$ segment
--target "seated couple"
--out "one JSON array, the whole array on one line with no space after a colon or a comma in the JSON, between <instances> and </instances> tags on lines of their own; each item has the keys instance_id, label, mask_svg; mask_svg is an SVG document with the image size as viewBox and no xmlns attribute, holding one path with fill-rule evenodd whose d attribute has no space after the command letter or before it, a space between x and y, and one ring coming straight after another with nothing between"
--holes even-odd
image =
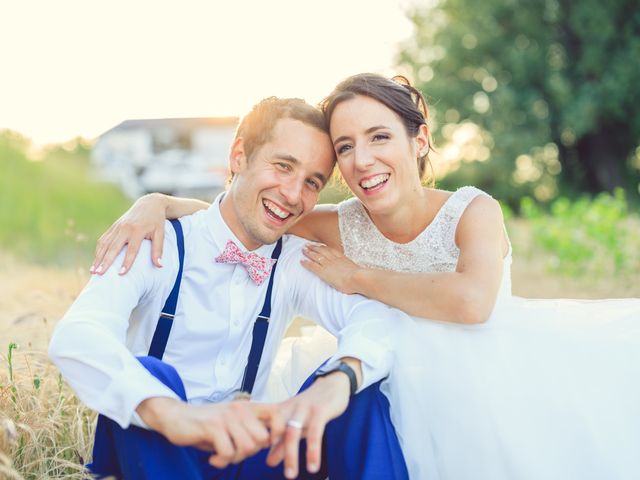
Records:
<instances>
[{"instance_id":1,"label":"seated couple","mask_svg":"<svg viewBox=\"0 0 640 480\"><path fill-rule=\"evenodd\" d=\"M511 250L498 203L480 190L467 186L453 193L422 186L431 144L425 99L405 81L362 73L340 83L318 110L299 100L270 98L259 103L240 123L230 153L231 186L209 206L189 200L147 196L103 237L97 253L96 274L58 325L50 344L50 356L83 402L99 413L91 472L127 478L217 478L446 479L633 478L640 473L640 385L640 299L585 302L525 300L510 295ZM329 359L317 358L318 369L303 385L299 394L277 404L264 403L267 379L283 334L295 314L313 319L338 338L337 349ZM356 197L337 206L314 207L319 193L332 173L336 157L341 173ZM142 243L143 254L133 261L145 235L154 241ZM117 257L121 271L107 268ZM321 243L308 246L302 237Z\"/></svg>"}]
</instances>

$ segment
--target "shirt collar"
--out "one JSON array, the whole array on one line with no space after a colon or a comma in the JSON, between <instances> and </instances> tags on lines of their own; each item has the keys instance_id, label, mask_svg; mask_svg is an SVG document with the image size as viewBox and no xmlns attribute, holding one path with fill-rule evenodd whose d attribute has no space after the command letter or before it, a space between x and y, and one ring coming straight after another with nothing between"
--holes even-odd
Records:
<instances>
[{"instance_id":1,"label":"shirt collar","mask_svg":"<svg viewBox=\"0 0 640 480\"><path fill-rule=\"evenodd\" d=\"M228 241L231 240L242 250L247 251L243 244L232 231L223 219L220 209L221 201L226 192L222 192L214 200L206 212L206 228L214 243L220 252L223 251ZM252 251L257 254L264 257L270 258L276 243L263 245Z\"/></svg>"}]
</instances>

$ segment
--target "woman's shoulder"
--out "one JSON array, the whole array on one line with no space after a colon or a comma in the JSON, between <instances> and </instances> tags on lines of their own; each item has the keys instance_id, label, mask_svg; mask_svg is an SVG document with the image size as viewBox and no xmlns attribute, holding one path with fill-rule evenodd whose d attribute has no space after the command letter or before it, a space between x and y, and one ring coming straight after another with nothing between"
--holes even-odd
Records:
<instances>
[{"instance_id":1,"label":"woman's shoulder","mask_svg":"<svg viewBox=\"0 0 640 480\"><path fill-rule=\"evenodd\" d=\"M458 188L455 192L445 191L439 191L447 196L445 203L450 204L450 209L454 211L460 222L463 222L471 217L481 217L485 216L496 217L502 217L501 208L499 202L486 192L474 186L465 186Z\"/></svg>"},{"instance_id":2,"label":"woman's shoulder","mask_svg":"<svg viewBox=\"0 0 640 480\"><path fill-rule=\"evenodd\" d=\"M466 187L468 191L465 196L467 197L460 213L456 232L455 241L456 245L460 245L463 238L475 239L482 232L500 232L500 237L504 236L504 220L501 206L498 201L488 194L474 187ZM502 243L508 243L505 237Z\"/></svg>"},{"instance_id":3,"label":"woman's shoulder","mask_svg":"<svg viewBox=\"0 0 640 480\"><path fill-rule=\"evenodd\" d=\"M335 248L340 248L340 237L338 223L338 210L339 206L334 204L319 204L294 226L289 232L293 234L304 238L308 240L319 242Z\"/></svg>"},{"instance_id":4,"label":"woman's shoulder","mask_svg":"<svg viewBox=\"0 0 640 480\"><path fill-rule=\"evenodd\" d=\"M430 204L435 216L439 218L439 222L453 226L452 231L458 233L467 226L485 221L502 221L502 215L499 203L495 200L489 194L474 186L463 186L454 191L443 190L432 188L428 188L427 200Z\"/></svg>"},{"instance_id":5,"label":"woman's shoulder","mask_svg":"<svg viewBox=\"0 0 640 480\"><path fill-rule=\"evenodd\" d=\"M437 212L442 208L446 207L450 210L460 210L460 216L470 204L492 205L498 205L491 195L476 187L472 186L463 186L454 191L444 190L432 188L426 188L428 194L427 199Z\"/></svg>"}]
</instances>

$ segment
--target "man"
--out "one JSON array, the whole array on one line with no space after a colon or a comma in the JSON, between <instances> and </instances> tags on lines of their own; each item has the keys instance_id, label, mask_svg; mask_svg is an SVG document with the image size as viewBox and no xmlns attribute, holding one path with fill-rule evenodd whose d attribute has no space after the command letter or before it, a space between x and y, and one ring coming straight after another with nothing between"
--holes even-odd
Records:
<instances>
[{"instance_id":1,"label":"man","mask_svg":"<svg viewBox=\"0 0 640 480\"><path fill-rule=\"evenodd\" d=\"M285 477L326 478L407 478L407 474L396 437L388 417L388 406L376 383L388 374L391 353L383 341L387 321L405 321L402 313L361 297L341 295L300 266L302 239L286 236L279 240L290 226L312 209L336 162L321 112L300 100L269 98L259 103L240 123L230 154L232 185L208 210L183 218L175 233L169 223L165 235L165 268L157 269L148 261L149 255L140 255L126 277L110 272L94 276L56 328L48 353L84 403L100 413L91 468L95 474L139 478L282 478L282 459ZM340 338L337 352L304 392L278 405L263 405L235 398L240 390L252 390L256 399L262 394L278 343L294 313L316 319ZM177 301L173 323L164 301L169 297ZM268 325L262 348L256 334L258 324ZM300 438L306 437L306 455L299 453ZM272 309L271 321L263 322L267 306ZM323 436L331 448L322 455ZM306 469L298 466L299 458L306 462ZM184 236L184 255L178 254ZM162 334L160 325L171 325Z\"/></svg>"}]
</instances>

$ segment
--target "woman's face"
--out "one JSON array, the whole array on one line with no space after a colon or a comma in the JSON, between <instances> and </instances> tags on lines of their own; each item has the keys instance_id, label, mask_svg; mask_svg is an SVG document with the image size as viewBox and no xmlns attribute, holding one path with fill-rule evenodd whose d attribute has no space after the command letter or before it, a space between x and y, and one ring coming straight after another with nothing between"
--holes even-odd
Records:
<instances>
[{"instance_id":1,"label":"woman's face","mask_svg":"<svg viewBox=\"0 0 640 480\"><path fill-rule=\"evenodd\" d=\"M403 123L397 114L373 98L360 95L336 105L330 120L330 134L337 156L338 165L343 177L351 190L359 198L370 213L387 214L401 206L407 194L421 188L417 160L418 152L427 146L426 126L421 130L415 138L409 138Z\"/></svg>"}]
</instances>

